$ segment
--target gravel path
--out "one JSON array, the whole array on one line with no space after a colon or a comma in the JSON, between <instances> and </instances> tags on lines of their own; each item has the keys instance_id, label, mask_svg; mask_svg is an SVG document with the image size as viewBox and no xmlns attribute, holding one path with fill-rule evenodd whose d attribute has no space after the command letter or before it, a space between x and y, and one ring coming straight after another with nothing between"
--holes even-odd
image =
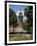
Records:
<instances>
[{"instance_id":1,"label":"gravel path","mask_svg":"<svg viewBox=\"0 0 37 46\"><path fill-rule=\"evenodd\" d=\"M14 32L26 32L26 30L22 30L24 29L22 27L20 23L18 26L14 28ZM9 32L13 32L13 26L10 26L9 28Z\"/></svg>"}]
</instances>

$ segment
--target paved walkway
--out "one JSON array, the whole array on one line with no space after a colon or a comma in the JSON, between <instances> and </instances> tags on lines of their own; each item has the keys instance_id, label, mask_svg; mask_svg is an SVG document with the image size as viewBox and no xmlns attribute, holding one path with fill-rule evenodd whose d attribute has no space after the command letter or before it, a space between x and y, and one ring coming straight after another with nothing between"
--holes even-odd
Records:
<instances>
[{"instance_id":1,"label":"paved walkway","mask_svg":"<svg viewBox=\"0 0 37 46\"><path fill-rule=\"evenodd\" d=\"M22 24L18 24L18 26L14 28L14 32L26 32L26 30L23 30L22 26L20 25ZM9 32L13 32L13 26L10 26L9 31Z\"/></svg>"}]
</instances>

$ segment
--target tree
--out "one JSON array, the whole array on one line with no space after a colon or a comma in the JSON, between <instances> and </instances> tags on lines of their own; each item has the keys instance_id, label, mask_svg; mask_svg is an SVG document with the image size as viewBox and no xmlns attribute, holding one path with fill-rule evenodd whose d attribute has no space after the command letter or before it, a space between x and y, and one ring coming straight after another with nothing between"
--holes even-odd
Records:
<instances>
[{"instance_id":1,"label":"tree","mask_svg":"<svg viewBox=\"0 0 37 46\"><path fill-rule=\"evenodd\" d=\"M32 32L32 28L33 22L33 6L28 6L28 7L24 9L24 14L27 18L27 21L28 25L27 30L30 32Z\"/></svg>"},{"instance_id":2,"label":"tree","mask_svg":"<svg viewBox=\"0 0 37 46\"><path fill-rule=\"evenodd\" d=\"M9 9L9 25L13 25L13 31L14 33L14 28L17 22L17 17L15 12L11 9Z\"/></svg>"}]
</instances>

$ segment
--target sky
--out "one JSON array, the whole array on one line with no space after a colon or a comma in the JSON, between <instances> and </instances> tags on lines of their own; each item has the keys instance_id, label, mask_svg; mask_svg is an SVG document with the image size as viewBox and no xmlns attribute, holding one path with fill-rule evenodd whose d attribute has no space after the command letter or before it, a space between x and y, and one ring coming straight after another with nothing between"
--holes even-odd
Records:
<instances>
[{"instance_id":1,"label":"sky","mask_svg":"<svg viewBox=\"0 0 37 46\"><path fill-rule=\"evenodd\" d=\"M23 11L27 6L23 5L9 5L9 8L16 12L16 13L21 10L20 9Z\"/></svg>"},{"instance_id":2,"label":"sky","mask_svg":"<svg viewBox=\"0 0 37 46\"><path fill-rule=\"evenodd\" d=\"M24 5L9 5L9 8L13 10L17 15L18 17L18 11L20 11L20 10L24 12L24 9L28 6ZM24 16L23 20L24 18L24 20L28 18L25 16Z\"/></svg>"}]
</instances>

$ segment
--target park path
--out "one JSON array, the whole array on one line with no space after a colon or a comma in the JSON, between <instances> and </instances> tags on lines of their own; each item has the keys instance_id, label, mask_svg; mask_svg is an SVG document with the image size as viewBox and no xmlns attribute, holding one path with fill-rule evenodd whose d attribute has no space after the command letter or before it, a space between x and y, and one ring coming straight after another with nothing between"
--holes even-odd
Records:
<instances>
[{"instance_id":1,"label":"park path","mask_svg":"<svg viewBox=\"0 0 37 46\"><path fill-rule=\"evenodd\" d=\"M26 30L23 30L22 25L21 27L21 23L19 23L17 27L14 28L14 32L26 32ZM9 28L9 32L13 32L13 27L12 24Z\"/></svg>"}]
</instances>

